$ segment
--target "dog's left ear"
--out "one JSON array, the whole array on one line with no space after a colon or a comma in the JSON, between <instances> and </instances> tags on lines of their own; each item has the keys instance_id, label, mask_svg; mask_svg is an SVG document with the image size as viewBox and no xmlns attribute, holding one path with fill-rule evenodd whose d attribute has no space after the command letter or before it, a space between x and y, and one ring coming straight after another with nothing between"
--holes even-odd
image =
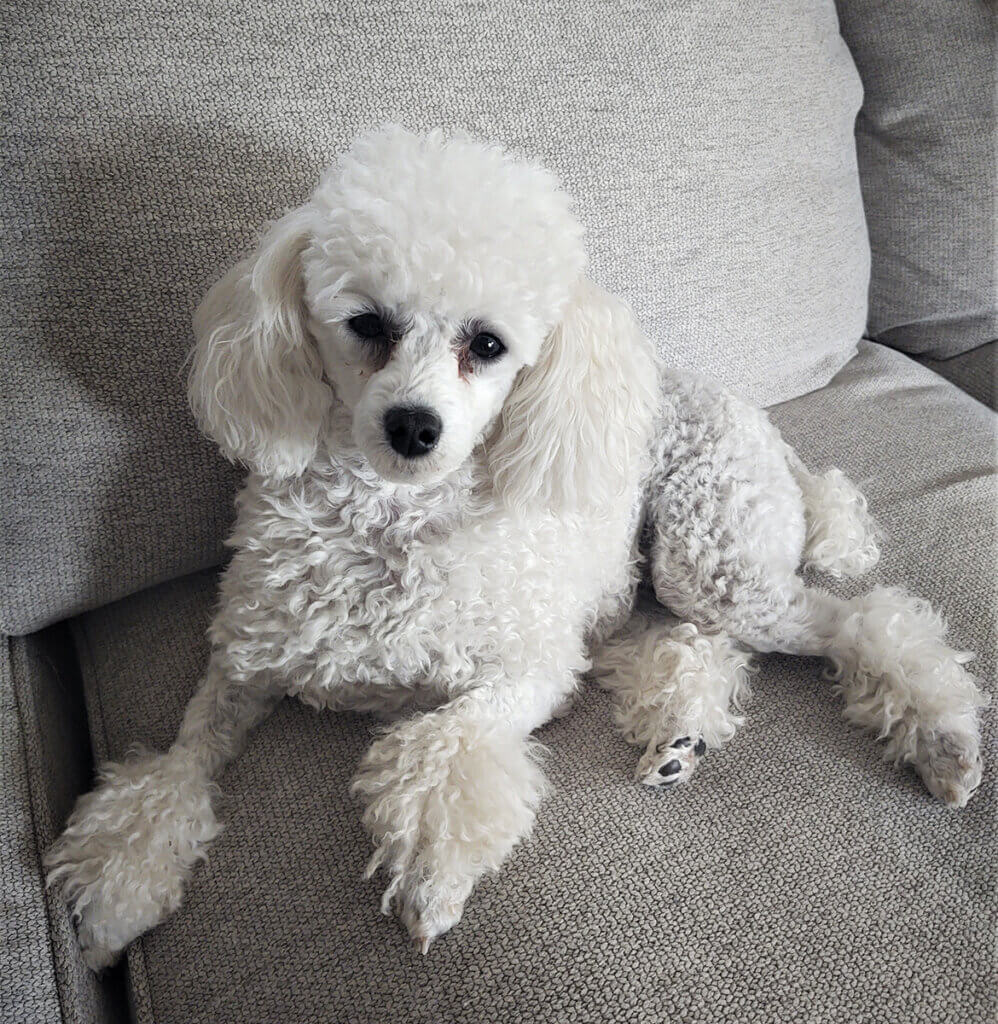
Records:
<instances>
[{"instance_id":1,"label":"dog's left ear","mask_svg":"<svg viewBox=\"0 0 998 1024\"><path fill-rule=\"evenodd\" d=\"M509 507L520 510L543 505L564 510L614 507L634 489L648 446L659 392L657 363L651 345L625 304L585 278L581 280L559 324L550 334L535 365L523 369L504 407L496 434L487 451L497 494Z\"/></svg>"}]
</instances>

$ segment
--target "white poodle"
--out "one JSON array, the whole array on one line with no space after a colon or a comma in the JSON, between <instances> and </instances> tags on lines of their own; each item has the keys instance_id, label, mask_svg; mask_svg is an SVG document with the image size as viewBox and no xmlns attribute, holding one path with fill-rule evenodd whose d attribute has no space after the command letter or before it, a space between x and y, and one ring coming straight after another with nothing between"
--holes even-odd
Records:
<instances>
[{"instance_id":1,"label":"white poodle","mask_svg":"<svg viewBox=\"0 0 998 1024\"><path fill-rule=\"evenodd\" d=\"M704 382L662 371L627 307L586 279L582 231L550 173L469 139L390 128L363 135L324 177L307 203L270 226L256 252L213 287L197 313L190 396L198 421L228 456L248 466L205 675L170 750L103 766L98 789L80 799L46 866L73 909L87 962L98 969L178 906L188 874L221 828L212 811L213 779L279 698L291 693L316 706L374 711L388 719L359 767L353 786L375 847L367 872L385 872L384 911L394 908L421 950L456 923L478 877L498 868L530 828L545 785L530 734L568 702L594 651L629 619L645 561L657 597L679 620L634 628L606 646L599 661L628 739L645 747L640 776L654 785L684 781L705 749L731 737L748 658L738 646L830 657L851 719L887 738L889 756L914 763L933 794L962 806L980 779L975 711L984 702L930 607L894 589L847 601L805 586L796 572L802 557L831 572L860 572L878 556L862 498L840 473L811 477L760 412Z\"/></svg>"}]
</instances>

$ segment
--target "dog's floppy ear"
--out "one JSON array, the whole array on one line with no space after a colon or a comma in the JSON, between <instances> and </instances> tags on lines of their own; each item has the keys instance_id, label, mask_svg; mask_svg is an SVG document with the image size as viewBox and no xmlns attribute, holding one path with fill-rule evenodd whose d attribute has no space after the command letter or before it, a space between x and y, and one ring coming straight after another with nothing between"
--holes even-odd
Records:
<instances>
[{"instance_id":1,"label":"dog's floppy ear","mask_svg":"<svg viewBox=\"0 0 998 1024\"><path fill-rule=\"evenodd\" d=\"M658 394L658 372L652 347L625 304L583 277L560 322L546 340L537 363L522 370L502 412L497 432L487 450L497 495L510 507L521 510L542 505L564 510L614 506L634 488L647 451Z\"/></svg>"},{"instance_id":2,"label":"dog's floppy ear","mask_svg":"<svg viewBox=\"0 0 998 1024\"><path fill-rule=\"evenodd\" d=\"M287 214L268 228L253 255L238 264L211 288L194 316L195 341L187 394L200 428L217 442L224 454L263 475L285 477L300 474L314 455L319 431L330 400L329 388L322 382L320 361L305 327L301 257L308 241L312 211L309 204Z\"/></svg>"}]
</instances>

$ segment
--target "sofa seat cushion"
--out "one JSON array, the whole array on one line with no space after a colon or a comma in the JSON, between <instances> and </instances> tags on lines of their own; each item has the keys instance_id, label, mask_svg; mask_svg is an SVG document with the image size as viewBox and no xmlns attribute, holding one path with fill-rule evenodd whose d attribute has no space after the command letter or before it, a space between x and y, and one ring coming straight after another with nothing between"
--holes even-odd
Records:
<instances>
[{"instance_id":1,"label":"sofa seat cushion","mask_svg":"<svg viewBox=\"0 0 998 1024\"><path fill-rule=\"evenodd\" d=\"M993 969L995 772L966 810L956 813L932 801L914 775L881 762L875 744L846 725L817 660L762 658L747 725L724 752L707 755L693 784L668 794L638 786L631 777L638 754L614 733L607 696L589 685L572 713L542 729L552 787L531 839L519 848L501 874L479 885L459 926L420 957L398 924L377 912L382 880L360 877L370 849L347 785L370 736L371 722L359 716L320 713L286 700L220 778L225 831L194 875L182 910L131 947L127 964L139 1022L221 1020L379 1022L645 1022L655 1020L870 1022L931 1020L939 1024L985 1024L994 1008ZM990 687L994 670L994 418L989 411L902 354L868 343L827 388L772 410L784 433L817 468L834 461L863 484L890 540L874 580L910 584L947 611L957 643L981 652L980 671ZM75 625L96 746L102 756L121 757L132 743L168 746L203 665L216 579L206 572L160 586L79 618ZM986 722L986 746L994 763L996 732L993 715Z\"/></svg>"},{"instance_id":2,"label":"sofa seat cushion","mask_svg":"<svg viewBox=\"0 0 998 1024\"><path fill-rule=\"evenodd\" d=\"M918 360L993 410L998 410L998 341L992 341L962 354L941 360L922 357Z\"/></svg>"}]
</instances>

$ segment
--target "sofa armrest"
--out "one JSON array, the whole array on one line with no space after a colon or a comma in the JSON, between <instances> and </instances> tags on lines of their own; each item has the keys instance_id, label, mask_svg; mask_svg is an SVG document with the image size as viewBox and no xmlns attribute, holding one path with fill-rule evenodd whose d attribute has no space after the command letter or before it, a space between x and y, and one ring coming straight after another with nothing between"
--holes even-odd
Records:
<instances>
[{"instance_id":1,"label":"sofa armrest","mask_svg":"<svg viewBox=\"0 0 998 1024\"><path fill-rule=\"evenodd\" d=\"M121 971L112 971L98 979L83 963L67 909L57 895L45 890L40 857L62 826L78 794L91 784L93 771L82 691L68 631L63 623L32 635L14 638L0 637L0 808L0 883L4 897L0 946L0 1020L118 1024L128 1019Z\"/></svg>"},{"instance_id":2,"label":"sofa armrest","mask_svg":"<svg viewBox=\"0 0 998 1024\"><path fill-rule=\"evenodd\" d=\"M921 357L917 360L955 384L967 393L994 410L998 410L998 391L996 391L996 365L998 365L998 342L992 341L966 352L943 360Z\"/></svg>"}]
</instances>

